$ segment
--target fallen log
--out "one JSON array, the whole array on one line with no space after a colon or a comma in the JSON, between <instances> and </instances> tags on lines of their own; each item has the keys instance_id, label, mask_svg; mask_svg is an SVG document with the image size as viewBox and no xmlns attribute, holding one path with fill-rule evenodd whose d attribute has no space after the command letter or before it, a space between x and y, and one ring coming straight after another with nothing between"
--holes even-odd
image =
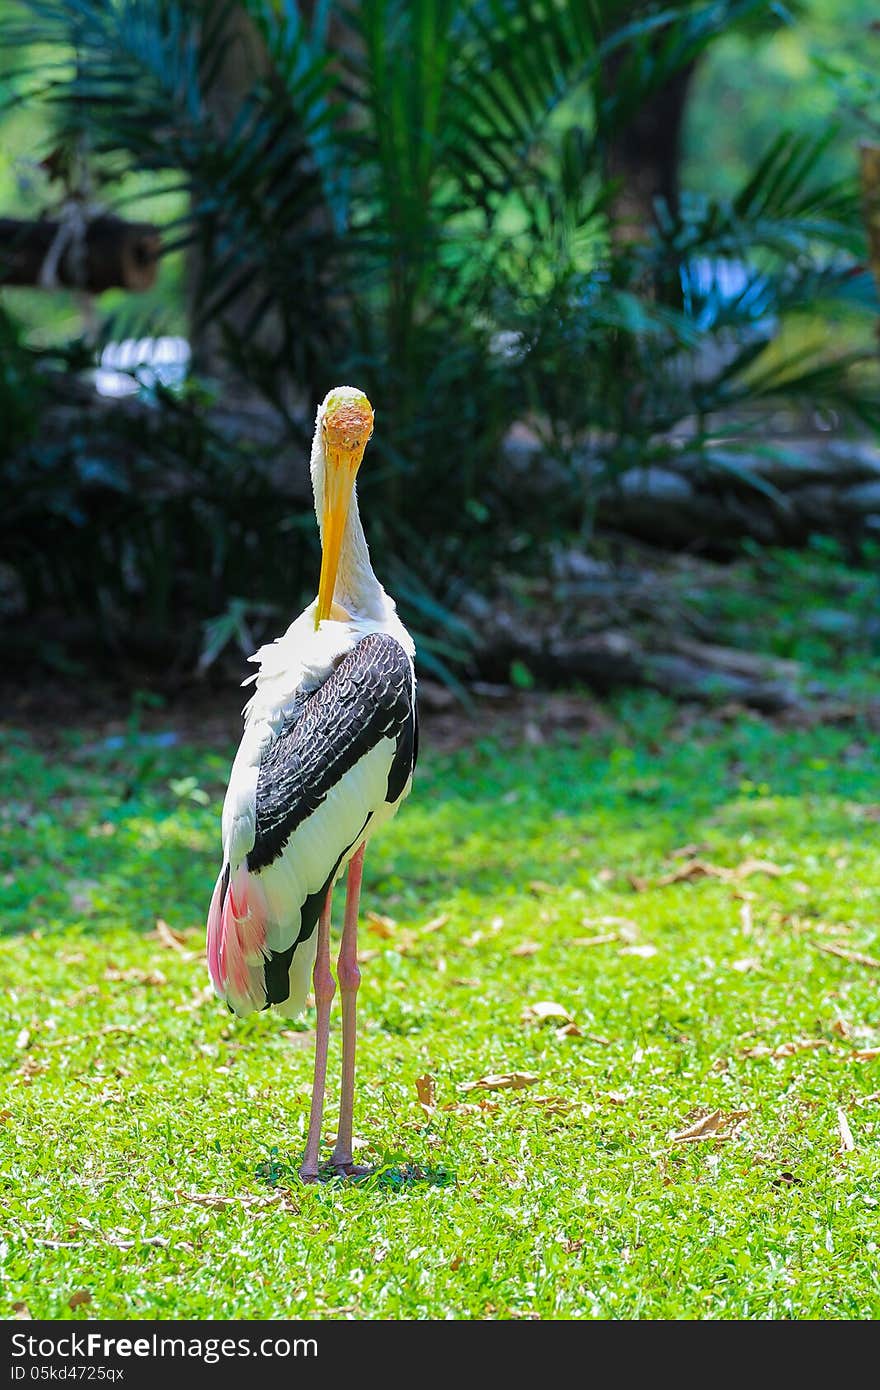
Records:
<instances>
[{"instance_id":1,"label":"fallen log","mask_svg":"<svg viewBox=\"0 0 880 1390\"><path fill-rule=\"evenodd\" d=\"M136 292L146 291L155 283L161 251L161 240L158 228L152 224L129 222L111 215L99 215L88 219L82 214L63 218L28 221L6 218L0 219L0 285L51 288L75 288L97 295L110 288L121 288Z\"/></svg>"},{"instance_id":2,"label":"fallen log","mask_svg":"<svg viewBox=\"0 0 880 1390\"><path fill-rule=\"evenodd\" d=\"M793 679L800 673L796 663L670 635L660 638L655 649L634 633L609 626L605 631L565 633L558 630L540 630L523 624L520 614L495 608L491 625L483 624L484 637L473 653L474 669L483 680L505 684L515 663L524 664L540 686L566 686L581 682L602 696L626 688L646 686L677 699L717 706L735 703L773 714L800 709L804 703Z\"/></svg>"},{"instance_id":3,"label":"fallen log","mask_svg":"<svg viewBox=\"0 0 880 1390\"><path fill-rule=\"evenodd\" d=\"M685 455L664 465L634 465L609 483L601 453L585 450L576 462L584 494L596 496L596 528L669 549L696 547L710 554L728 555L737 552L744 536L768 545L803 546L814 534L833 535L848 547L856 547L862 539L880 536L880 450L873 439L781 437L778 451L730 459L730 467L721 466L719 450L711 462ZM504 449L509 481L508 493L523 516L530 507L546 506L549 499L561 509L574 494L570 475L543 451L538 440L510 439ZM742 466L739 476L732 465Z\"/></svg>"}]
</instances>

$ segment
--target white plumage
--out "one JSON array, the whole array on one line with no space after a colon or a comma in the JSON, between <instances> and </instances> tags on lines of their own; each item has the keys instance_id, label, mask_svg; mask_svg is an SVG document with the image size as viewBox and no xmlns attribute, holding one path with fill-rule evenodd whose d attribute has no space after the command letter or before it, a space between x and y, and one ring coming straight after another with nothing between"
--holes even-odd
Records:
<instances>
[{"instance_id":1,"label":"white plumage","mask_svg":"<svg viewBox=\"0 0 880 1390\"><path fill-rule=\"evenodd\" d=\"M250 659L258 664L253 693L244 710L244 733L232 768L222 816L223 863L208 918L208 963L215 990L240 1015L273 1004L286 1018L296 1016L304 1007L313 971L318 998L324 915L315 929L322 907L329 927L329 891L350 862L360 859L365 841L392 816L410 788L415 752L415 697L414 644L373 571L358 511L354 479L372 428L372 410L362 393L353 388L336 388L318 410L311 459L311 475L324 555L318 596L277 640L264 646ZM358 985L350 948L339 966L344 1005L348 979ZM307 1167L315 1168L317 1139L310 1131ZM322 1018L320 997L316 1077L318 1081ZM349 1042L353 1088L353 1010ZM347 910L343 943L352 934ZM343 1052L346 1057L346 1013L344 1006Z\"/></svg>"}]
</instances>

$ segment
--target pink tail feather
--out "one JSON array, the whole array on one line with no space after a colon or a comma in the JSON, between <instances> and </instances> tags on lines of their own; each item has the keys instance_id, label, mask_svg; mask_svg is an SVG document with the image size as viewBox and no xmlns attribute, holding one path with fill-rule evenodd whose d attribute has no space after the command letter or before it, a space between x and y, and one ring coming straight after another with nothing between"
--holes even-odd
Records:
<instances>
[{"instance_id":1,"label":"pink tail feather","mask_svg":"<svg viewBox=\"0 0 880 1390\"><path fill-rule=\"evenodd\" d=\"M262 1009L266 1002L263 962L268 955L266 944L267 905L264 892L257 879L249 873L245 862L232 871L225 865L214 888L207 923L207 957L210 976L216 993L241 1015Z\"/></svg>"}]
</instances>

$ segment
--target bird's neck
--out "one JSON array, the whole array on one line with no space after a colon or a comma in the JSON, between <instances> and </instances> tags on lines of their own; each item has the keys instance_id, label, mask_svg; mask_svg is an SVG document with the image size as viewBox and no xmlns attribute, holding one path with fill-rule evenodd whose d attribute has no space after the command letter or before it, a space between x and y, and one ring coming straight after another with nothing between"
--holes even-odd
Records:
<instances>
[{"instance_id":1,"label":"bird's neck","mask_svg":"<svg viewBox=\"0 0 880 1390\"><path fill-rule=\"evenodd\" d=\"M352 496L342 543L333 600L353 616L381 619L385 614L387 597L373 570L366 539L359 513L356 487ZM317 438L312 453L311 468L316 516L323 544L324 462L320 442Z\"/></svg>"},{"instance_id":2,"label":"bird's neck","mask_svg":"<svg viewBox=\"0 0 880 1390\"><path fill-rule=\"evenodd\" d=\"M334 595L334 601L354 616L383 617L385 593L372 568L368 547L359 513L356 489L353 493L341 550Z\"/></svg>"}]
</instances>

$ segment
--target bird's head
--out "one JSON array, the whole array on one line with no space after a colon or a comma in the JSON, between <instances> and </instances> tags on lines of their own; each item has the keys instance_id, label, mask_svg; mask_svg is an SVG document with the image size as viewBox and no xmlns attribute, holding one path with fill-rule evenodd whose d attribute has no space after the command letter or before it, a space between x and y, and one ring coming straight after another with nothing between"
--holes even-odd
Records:
<instances>
[{"instance_id":1,"label":"bird's head","mask_svg":"<svg viewBox=\"0 0 880 1390\"><path fill-rule=\"evenodd\" d=\"M330 391L318 411L318 427L320 431L323 457L322 561L315 621L316 626L330 615L341 549L356 476L373 429L373 410L365 394L357 388L343 385Z\"/></svg>"}]
</instances>

